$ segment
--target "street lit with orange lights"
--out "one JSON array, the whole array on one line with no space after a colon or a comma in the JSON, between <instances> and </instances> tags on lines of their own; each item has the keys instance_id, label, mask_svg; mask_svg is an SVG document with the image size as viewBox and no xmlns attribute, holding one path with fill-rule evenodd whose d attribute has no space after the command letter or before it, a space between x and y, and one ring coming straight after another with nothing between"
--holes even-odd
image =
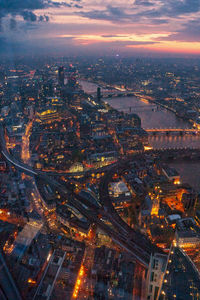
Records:
<instances>
[{"instance_id":1,"label":"street lit with orange lights","mask_svg":"<svg viewBox=\"0 0 200 300\"><path fill-rule=\"evenodd\" d=\"M72 298L75 299L77 299L78 295L79 292L83 281L83 276L84 278L85 273L83 265L82 265L79 271L75 285Z\"/></svg>"},{"instance_id":2,"label":"street lit with orange lights","mask_svg":"<svg viewBox=\"0 0 200 300\"><path fill-rule=\"evenodd\" d=\"M7 254L11 254L14 248L14 242L17 237L18 233L16 230L11 236L10 234L9 240L7 240L3 248L4 252Z\"/></svg>"},{"instance_id":3,"label":"street lit with orange lights","mask_svg":"<svg viewBox=\"0 0 200 300\"><path fill-rule=\"evenodd\" d=\"M22 145L21 156L23 162L28 164L30 160L30 155L29 144L29 140L31 132L31 129L33 125L34 119L30 121L29 122L26 126L26 129L24 134L22 138Z\"/></svg>"}]
</instances>

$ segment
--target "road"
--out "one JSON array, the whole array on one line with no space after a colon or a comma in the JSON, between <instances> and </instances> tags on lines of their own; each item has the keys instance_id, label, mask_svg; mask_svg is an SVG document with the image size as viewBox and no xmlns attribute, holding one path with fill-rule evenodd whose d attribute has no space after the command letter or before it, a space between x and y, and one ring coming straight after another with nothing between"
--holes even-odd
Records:
<instances>
[{"instance_id":1,"label":"road","mask_svg":"<svg viewBox=\"0 0 200 300\"><path fill-rule=\"evenodd\" d=\"M61 194L68 198L68 201L86 217L92 223L96 224L109 236L120 246L132 255L134 259L147 268L150 260L151 250L149 246L145 241L144 236L138 234L132 231L126 223L116 214L114 209L108 211L107 216L111 222L117 230L117 231L112 230L111 228L98 218L96 212L93 214L84 207L81 203L83 202L84 198L79 195L73 195L69 201L69 190L62 184L57 181L51 177L42 172L33 170L30 166L28 166L22 162L20 162L16 159L10 155L6 148L6 145L4 137L4 131L2 126L0 126L0 132L1 152L8 162L15 166L18 169L28 175L35 177L37 176L41 178L57 188ZM108 177L104 177L108 179L113 170L117 168L117 164L108 167L107 170L111 170L108 173ZM143 244L143 247L140 245Z\"/></svg>"},{"instance_id":2,"label":"road","mask_svg":"<svg viewBox=\"0 0 200 300\"><path fill-rule=\"evenodd\" d=\"M50 171L46 172L37 170L35 170L30 166L23 162L15 159L8 151L6 145L4 133L4 128L1 123L0 126L0 137L1 151L2 155L6 158L6 160L12 164L17 168L25 173L25 174L33 176L40 175L45 175L47 174L54 177L57 176L65 176L69 177L88 176L92 174L93 173L101 173L105 172L110 169L111 165L104 166L96 169L91 169L79 172L58 172ZM23 153L28 146L28 142L26 139L23 151ZM29 159L25 153L24 152L22 158L23 156L27 162ZM118 165L117 164L117 162L112 164L112 166Z\"/></svg>"}]
</instances>

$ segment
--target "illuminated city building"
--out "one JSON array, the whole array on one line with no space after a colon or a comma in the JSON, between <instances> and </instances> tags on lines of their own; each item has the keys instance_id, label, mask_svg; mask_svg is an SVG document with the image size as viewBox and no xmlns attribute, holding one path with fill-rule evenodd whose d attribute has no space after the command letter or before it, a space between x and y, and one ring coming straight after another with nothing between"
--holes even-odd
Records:
<instances>
[{"instance_id":1,"label":"illuminated city building","mask_svg":"<svg viewBox=\"0 0 200 300\"><path fill-rule=\"evenodd\" d=\"M37 114L39 118L42 122L46 122L55 120L59 118L59 114L56 109L47 109L47 110L40 112L42 113L37 113Z\"/></svg>"},{"instance_id":2,"label":"illuminated city building","mask_svg":"<svg viewBox=\"0 0 200 300\"><path fill-rule=\"evenodd\" d=\"M162 171L165 176L166 176L169 181L174 182L174 184L180 184L180 176L177 171L173 168L171 168L167 166L166 166L162 168Z\"/></svg>"},{"instance_id":3,"label":"illuminated city building","mask_svg":"<svg viewBox=\"0 0 200 300\"><path fill-rule=\"evenodd\" d=\"M154 198L152 202L152 206L151 215L158 215L159 210L160 206L160 202L159 197L155 197L157 198Z\"/></svg>"},{"instance_id":4,"label":"illuminated city building","mask_svg":"<svg viewBox=\"0 0 200 300\"><path fill-rule=\"evenodd\" d=\"M80 234L80 235L84 234L88 234L88 233L90 229L90 224L82 215L81 218L79 218L76 213L69 209L67 206L62 205L56 210L57 219L59 222L68 228L73 232L73 231Z\"/></svg>"},{"instance_id":5,"label":"illuminated city building","mask_svg":"<svg viewBox=\"0 0 200 300\"><path fill-rule=\"evenodd\" d=\"M188 248L194 248L198 246L199 248L200 244L200 230L195 221L193 218L186 218L178 220L177 219L176 226L176 233L175 231L176 244L181 248L187 249Z\"/></svg>"}]
</instances>

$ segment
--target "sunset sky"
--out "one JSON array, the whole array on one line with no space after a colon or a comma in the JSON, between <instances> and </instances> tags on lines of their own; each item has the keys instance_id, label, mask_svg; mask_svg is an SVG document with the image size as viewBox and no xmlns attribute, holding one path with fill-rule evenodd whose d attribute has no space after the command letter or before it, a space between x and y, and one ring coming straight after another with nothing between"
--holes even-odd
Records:
<instances>
[{"instance_id":1,"label":"sunset sky","mask_svg":"<svg viewBox=\"0 0 200 300\"><path fill-rule=\"evenodd\" d=\"M0 38L1 52L11 49L17 52L24 52L39 51L47 53L58 53L62 54L75 53L107 53L153 54L165 55L167 53L171 55L200 55L200 0L119 0L70 0L72 1L60 0L55 1L47 0L0 0Z\"/></svg>"}]
</instances>

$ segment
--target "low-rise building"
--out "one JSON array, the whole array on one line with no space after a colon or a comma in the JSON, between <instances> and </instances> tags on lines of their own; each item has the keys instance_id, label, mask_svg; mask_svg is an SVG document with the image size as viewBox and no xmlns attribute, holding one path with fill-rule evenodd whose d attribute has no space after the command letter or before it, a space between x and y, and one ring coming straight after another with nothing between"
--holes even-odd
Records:
<instances>
[{"instance_id":1,"label":"low-rise building","mask_svg":"<svg viewBox=\"0 0 200 300\"><path fill-rule=\"evenodd\" d=\"M193 248L200 244L200 229L193 218L183 218L185 219L181 219L176 222L176 232L175 234L177 246L178 246L182 248Z\"/></svg>"}]
</instances>

